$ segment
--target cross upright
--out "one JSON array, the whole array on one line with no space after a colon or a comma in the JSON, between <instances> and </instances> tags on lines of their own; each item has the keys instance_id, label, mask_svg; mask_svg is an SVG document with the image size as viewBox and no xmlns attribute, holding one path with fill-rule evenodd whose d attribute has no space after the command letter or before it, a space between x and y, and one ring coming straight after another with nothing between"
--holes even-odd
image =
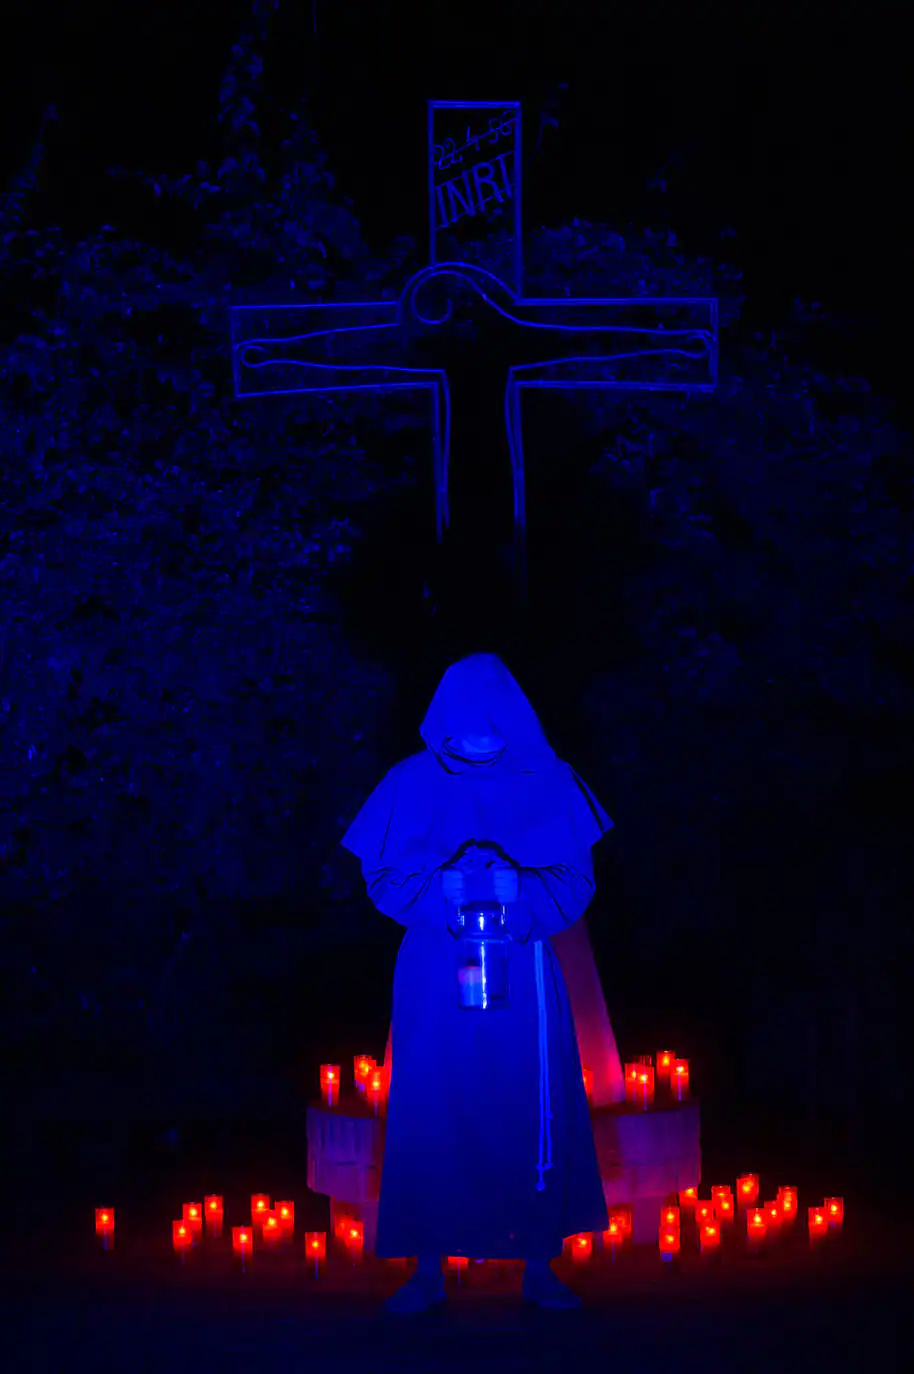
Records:
<instances>
[{"instance_id":1,"label":"cross upright","mask_svg":"<svg viewBox=\"0 0 914 1374\"><path fill-rule=\"evenodd\" d=\"M430 263L407 280L397 299L234 305L231 310L233 376L236 397L424 388L430 394L438 543L445 541L450 527L450 471L478 444L482 430L497 429L511 474L514 528L514 592L519 605L526 600L526 500L521 395L527 388L714 392L718 366L718 300L704 297L542 298L523 295L521 199L521 102L428 102ZM491 264L499 271L481 267L475 259L486 253Z\"/></svg>"}]
</instances>

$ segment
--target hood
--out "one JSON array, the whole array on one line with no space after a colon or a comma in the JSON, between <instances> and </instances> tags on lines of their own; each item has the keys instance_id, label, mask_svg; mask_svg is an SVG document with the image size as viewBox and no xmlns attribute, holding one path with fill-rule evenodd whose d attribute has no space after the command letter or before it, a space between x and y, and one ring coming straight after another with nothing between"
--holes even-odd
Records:
<instances>
[{"instance_id":1,"label":"hood","mask_svg":"<svg viewBox=\"0 0 914 1374\"><path fill-rule=\"evenodd\" d=\"M536 772L556 762L556 756L548 743L536 714L512 674L497 655L485 653L468 656L451 665L443 675L420 728L421 738L447 771L453 773L495 768L523 772ZM495 754L481 755L464 752L460 741L466 737L497 736L505 743Z\"/></svg>"}]
</instances>

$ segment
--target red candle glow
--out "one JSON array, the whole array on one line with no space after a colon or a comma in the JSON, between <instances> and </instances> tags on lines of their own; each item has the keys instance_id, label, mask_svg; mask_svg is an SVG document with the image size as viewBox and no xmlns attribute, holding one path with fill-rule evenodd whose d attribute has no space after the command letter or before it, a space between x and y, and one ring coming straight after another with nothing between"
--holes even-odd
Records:
<instances>
[{"instance_id":1,"label":"red candle glow","mask_svg":"<svg viewBox=\"0 0 914 1374\"><path fill-rule=\"evenodd\" d=\"M593 1071L587 1068L583 1068L582 1071L585 1092L588 1102L591 1100L593 1085Z\"/></svg>"},{"instance_id":2,"label":"red candle glow","mask_svg":"<svg viewBox=\"0 0 914 1374\"><path fill-rule=\"evenodd\" d=\"M197 1202L183 1203L182 1214L182 1219L191 1229L193 1233L198 1233L202 1231L203 1221L203 1204Z\"/></svg>"},{"instance_id":3,"label":"red candle glow","mask_svg":"<svg viewBox=\"0 0 914 1374\"><path fill-rule=\"evenodd\" d=\"M172 1228L173 1249L177 1253L184 1254L193 1247L193 1229L187 1221L182 1219L173 1221Z\"/></svg>"},{"instance_id":4,"label":"red candle glow","mask_svg":"<svg viewBox=\"0 0 914 1374\"><path fill-rule=\"evenodd\" d=\"M210 1234L217 1238L221 1237L224 1220L224 1204L222 1195L207 1195L204 1199L204 1213L207 1229Z\"/></svg>"},{"instance_id":5,"label":"red candle glow","mask_svg":"<svg viewBox=\"0 0 914 1374\"><path fill-rule=\"evenodd\" d=\"M697 1187L693 1187L681 1190L678 1195L680 1206L683 1212L688 1212L694 1215L694 1211L697 1204Z\"/></svg>"},{"instance_id":6,"label":"red candle glow","mask_svg":"<svg viewBox=\"0 0 914 1374\"><path fill-rule=\"evenodd\" d=\"M681 1225L681 1212L679 1207L670 1205L662 1208L660 1224L662 1229L672 1229L679 1230Z\"/></svg>"},{"instance_id":7,"label":"red candle glow","mask_svg":"<svg viewBox=\"0 0 914 1374\"><path fill-rule=\"evenodd\" d=\"M680 1252L680 1229L661 1226L659 1234L659 1248L661 1254L666 1261Z\"/></svg>"},{"instance_id":8,"label":"red candle glow","mask_svg":"<svg viewBox=\"0 0 914 1374\"><path fill-rule=\"evenodd\" d=\"M757 1202L759 1187L759 1179L757 1174L746 1174L736 1178L738 1203L742 1206L753 1205Z\"/></svg>"},{"instance_id":9,"label":"red candle glow","mask_svg":"<svg viewBox=\"0 0 914 1374\"><path fill-rule=\"evenodd\" d=\"M686 1100L689 1095L689 1059L674 1059L670 1075L671 1089L676 1099L680 1101Z\"/></svg>"},{"instance_id":10,"label":"red candle glow","mask_svg":"<svg viewBox=\"0 0 914 1374\"><path fill-rule=\"evenodd\" d=\"M578 1233L568 1238L566 1242L571 1259L573 1263L583 1263L590 1259L592 1254L593 1240L591 1233Z\"/></svg>"},{"instance_id":11,"label":"red candle glow","mask_svg":"<svg viewBox=\"0 0 914 1374\"><path fill-rule=\"evenodd\" d=\"M277 1201L274 1210L280 1225L284 1232L290 1234L294 1233L294 1221L295 1213L294 1202L290 1201L281 1202Z\"/></svg>"},{"instance_id":12,"label":"red candle glow","mask_svg":"<svg viewBox=\"0 0 914 1374\"><path fill-rule=\"evenodd\" d=\"M106 1239L113 1237L115 1226L115 1208L95 1208L95 1225L96 1235Z\"/></svg>"},{"instance_id":13,"label":"red candle glow","mask_svg":"<svg viewBox=\"0 0 914 1374\"><path fill-rule=\"evenodd\" d=\"M320 1263L326 1261L327 1241L327 1235L323 1232L305 1232L305 1249L307 1258L314 1261L316 1270Z\"/></svg>"},{"instance_id":14,"label":"red candle glow","mask_svg":"<svg viewBox=\"0 0 914 1374\"><path fill-rule=\"evenodd\" d=\"M350 1214L342 1212L334 1212L333 1227L334 1238L340 1241L344 1241L349 1228L355 1218Z\"/></svg>"},{"instance_id":15,"label":"red candle glow","mask_svg":"<svg viewBox=\"0 0 914 1374\"><path fill-rule=\"evenodd\" d=\"M764 1208L752 1207L747 1210L747 1238L750 1244L755 1245L761 1244L765 1239L767 1232L766 1214Z\"/></svg>"},{"instance_id":16,"label":"red candle glow","mask_svg":"<svg viewBox=\"0 0 914 1374\"><path fill-rule=\"evenodd\" d=\"M631 1235L632 1231L632 1218L631 1211L626 1208L613 1208L609 1215L610 1224L615 1221L623 1238Z\"/></svg>"},{"instance_id":17,"label":"red candle glow","mask_svg":"<svg viewBox=\"0 0 914 1374\"><path fill-rule=\"evenodd\" d=\"M341 1074L339 1065L325 1064L320 1066L320 1077L322 1097L325 1105L331 1107L338 1104Z\"/></svg>"},{"instance_id":18,"label":"red candle glow","mask_svg":"<svg viewBox=\"0 0 914 1374\"><path fill-rule=\"evenodd\" d=\"M262 1235L264 1243L267 1247L276 1247L284 1237L284 1231L276 1210L272 1210L263 1218Z\"/></svg>"},{"instance_id":19,"label":"red candle glow","mask_svg":"<svg viewBox=\"0 0 914 1374\"><path fill-rule=\"evenodd\" d=\"M617 1220L611 1216L608 1229L602 1233L603 1250L609 1252L614 1263L617 1251L621 1248L624 1242L624 1235Z\"/></svg>"},{"instance_id":20,"label":"red candle glow","mask_svg":"<svg viewBox=\"0 0 914 1374\"><path fill-rule=\"evenodd\" d=\"M367 1097L373 1107L375 1115L378 1115L385 1100L385 1077L383 1069L374 1068L369 1076L367 1086Z\"/></svg>"},{"instance_id":21,"label":"red candle glow","mask_svg":"<svg viewBox=\"0 0 914 1374\"><path fill-rule=\"evenodd\" d=\"M767 1227L770 1234L778 1234L781 1223L781 1212L779 1204L776 1200L769 1200L763 1204L766 1220Z\"/></svg>"},{"instance_id":22,"label":"red candle glow","mask_svg":"<svg viewBox=\"0 0 914 1374\"><path fill-rule=\"evenodd\" d=\"M778 1189L777 1200L783 1221L788 1224L795 1221L798 1210L798 1188L791 1186L783 1186Z\"/></svg>"},{"instance_id":23,"label":"red candle glow","mask_svg":"<svg viewBox=\"0 0 914 1374\"><path fill-rule=\"evenodd\" d=\"M354 1058L354 1080L357 1088L364 1089L372 1069L377 1067L376 1061L371 1057L367 1055L356 1055Z\"/></svg>"},{"instance_id":24,"label":"red candle glow","mask_svg":"<svg viewBox=\"0 0 914 1374\"><path fill-rule=\"evenodd\" d=\"M828 1220L829 1226L834 1229L842 1227L844 1219L844 1198L836 1197L825 1198L823 1204Z\"/></svg>"},{"instance_id":25,"label":"red candle glow","mask_svg":"<svg viewBox=\"0 0 914 1374\"><path fill-rule=\"evenodd\" d=\"M265 1194L254 1194L251 1198L251 1212L252 1222L255 1226L261 1224L271 1209L271 1201L269 1195Z\"/></svg>"},{"instance_id":26,"label":"red candle glow","mask_svg":"<svg viewBox=\"0 0 914 1374\"><path fill-rule=\"evenodd\" d=\"M715 1221L714 1208L713 1201L697 1199L696 1202L694 1212L695 1219L699 1226L710 1224Z\"/></svg>"},{"instance_id":27,"label":"red candle glow","mask_svg":"<svg viewBox=\"0 0 914 1374\"><path fill-rule=\"evenodd\" d=\"M638 1071L641 1066L637 1063L626 1063L624 1068L626 1096L626 1100L629 1104L634 1102L637 1088L638 1078Z\"/></svg>"},{"instance_id":28,"label":"red candle glow","mask_svg":"<svg viewBox=\"0 0 914 1374\"><path fill-rule=\"evenodd\" d=\"M364 1224L358 1220L350 1220L345 1236L346 1248L354 1265L362 1261L364 1248Z\"/></svg>"},{"instance_id":29,"label":"red candle glow","mask_svg":"<svg viewBox=\"0 0 914 1374\"><path fill-rule=\"evenodd\" d=\"M635 1103L645 1109L649 1108L654 1103L655 1089L655 1078L654 1067L647 1065L639 1065L635 1094Z\"/></svg>"},{"instance_id":30,"label":"red candle glow","mask_svg":"<svg viewBox=\"0 0 914 1374\"><path fill-rule=\"evenodd\" d=\"M719 1185L711 1187L712 1200L714 1207L715 1218L719 1222L724 1224L732 1221L734 1216L734 1204L731 1190L728 1185Z\"/></svg>"},{"instance_id":31,"label":"red candle glow","mask_svg":"<svg viewBox=\"0 0 914 1374\"><path fill-rule=\"evenodd\" d=\"M233 1252L243 1258L249 1258L253 1252L253 1228L248 1226L234 1226L232 1232Z\"/></svg>"},{"instance_id":32,"label":"red candle glow","mask_svg":"<svg viewBox=\"0 0 914 1374\"><path fill-rule=\"evenodd\" d=\"M675 1052L668 1050L656 1051L656 1073L657 1081L668 1085L673 1065L676 1057Z\"/></svg>"},{"instance_id":33,"label":"red candle glow","mask_svg":"<svg viewBox=\"0 0 914 1374\"><path fill-rule=\"evenodd\" d=\"M703 1223L700 1229L700 1246L702 1254L718 1250L720 1245L720 1229L716 1222Z\"/></svg>"},{"instance_id":34,"label":"red candle glow","mask_svg":"<svg viewBox=\"0 0 914 1374\"><path fill-rule=\"evenodd\" d=\"M821 1238L827 1235L829 1223L825 1206L820 1207L809 1207L808 1212L808 1218L809 1234L811 1239Z\"/></svg>"}]
</instances>

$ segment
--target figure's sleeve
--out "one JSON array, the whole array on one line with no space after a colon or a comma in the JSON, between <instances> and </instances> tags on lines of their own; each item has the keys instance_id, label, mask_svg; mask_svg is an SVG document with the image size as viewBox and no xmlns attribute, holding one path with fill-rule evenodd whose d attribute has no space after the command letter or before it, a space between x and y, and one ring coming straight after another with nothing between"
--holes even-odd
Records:
<instances>
[{"instance_id":1,"label":"figure's sleeve","mask_svg":"<svg viewBox=\"0 0 914 1374\"><path fill-rule=\"evenodd\" d=\"M595 893L592 856L587 849L574 864L556 864L541 868L520 867L518 898L509 914L509 927L514 938L524 944L530 939L539 940L555 935L576 923L585 912Z\"/></svg>"},{"instance_id":2,"label":"figure's sleeve","mask_svg":"<svg viewBox=\"0 0 914 1374\"><path fill-rule=\"evenodd\" d=\"M363 870L368 896L378 911L407 927L422 925L445 927L448 913L439 878L440 868L429 873L420 869L414 872L400 871L390 867L381 867L371 870Z\"/></svg>"}]
</instances>

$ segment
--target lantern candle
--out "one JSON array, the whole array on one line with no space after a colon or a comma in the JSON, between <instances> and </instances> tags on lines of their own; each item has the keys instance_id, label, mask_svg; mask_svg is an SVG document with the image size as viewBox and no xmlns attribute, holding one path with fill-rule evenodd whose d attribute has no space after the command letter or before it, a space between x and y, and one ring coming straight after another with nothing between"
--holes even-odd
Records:
<instances>
[{"instance_id":1,"label":"lantern candle","mask_svg":"<svg viewBox=\"0 0 914 1374\"><path fill-rule=\"evenodd\" d=\"M782 1221L788 1225L793 1223L796 1219L798 1207L798 1188L791 1186L781 1186L778 1191L777 1200L780 1210Z\"/></svg>"},{"instance_id":2,"label":"lantern candle","mask_svg":"<svg viewBox=\"0 0 914 1374\"><path fill-rule=\"evenodd\" d=\"M113 1246L115 1225L115 1210L111 1208L95 1208L95 1223L96 1235L103 1240L103 1249L107 1250Z\"/></svg>"},{"instance_id":3,"label":"lantern candle","mask_svg":"<svg viewBox=\"0 0 914 1374\"><path fill-rule=\"evenodd\" d=\"M182 1214L182 1220L191 1229L192 1239L196 1239L202 1230L203 1224L203 1204L198 1202L183 1203Z\"/></svg>"},{"instance_id":4,"label":"lantern candle","mask_svg":"<svg viewBox=\"0 0 914 1374\"><path fill-rule=\"evenodd\" d=\"M810 1240L814 1241L827 1236L829 1226L828 1217L825 1207L820 1207L809 1207L808 1212L808 1223Z\"/></svg>"},{"instance_id":5,"label":"lantern candle","mask_svg":"<svg viewBox=\"0 0 914 1374\"><path fill-rule=\"evenodd\" d=\"M714 1222L708 1222L701 1225L700 1232L700 1247L702 1253L712 1253L719 1250L720 1244L720 1227Z\"/></svg>"},{"instance_id":6,"label":"lantern candle","mask_svg":"<svg viewBox=\"0 0 914 1374\"><path fill-rule=\"evenodd\" d=\"M694 1212L695 1219L699 1227L713 1223L715 1220L713 1201L700 1200L696 1200Z\"/></svg>"},{"instance_id":7,"label":"lantern candle","mask_svg":"<svg viewBox=\"0 0 914 1374\"><path fill-rule=\"evenodd\" d=\"M353 1062L354 1066L354 1081L358 1090L364 1091L371 1071L378 1066L373 1058L367 1055L356 1055Z\"/></svg>"},{"instance_id":8,"label":"lantern candle","mask_svg":"<svg viewBox=\"0 0 914 1374\"><path fill-rule=\"evenodd\" d=\"M582 1073L585 1091L588 1102L591 1101L593 1086L593 1071L587 1068L582 1068Z\"/></svg>"},{"instance_id":9,"label":"lantern candle","mask_svg":"<svg viewBox=\"0 0 914 1374\"><path fill-rule=\"evenodd\" d=\"M204 1199L204 1214L208 1233L217 1239L221 1237L224 1223L224 1204L222 1195L207 1195Z\"/></svg>"},{"instance_id":10,"label":"lantern candle","mask_svg":"<svg viewBox=\"0 0 914 1374\"><path fill-rule=\"evenodd\" d=\"M364 1240L364 1226L362 1221L350 1219L345 1236L345 1244L354 1266L363 1259Z\"/></svg>"},{"instance_id":11,"label":"lantern candle","mask_svg":"<svg viewBox=\"0 0 914 1374\"><path fill-rule=\"evenodd\" d=\"M679 1191L678 1195L680 1206L683 1212L688 1211L693 1216L697 1205L697 1187L691 1187Z\"/></svg>"},{"instance_id":12,"label":"lantern candle","mask_svg":"<svg viewBox=\"0 0 914 1374\"><path fill-rule=\"evenodd\" d=\"M676 1057L674 1052L669 1050L661 1050L656 1052L656 1080L668 1086L672 1070Z\"/></svg>"},{"instance_id":13,"label":"lantern candle","mask_svg":"<svg viewBox=\"0 0 914 1374\"><path fill-rule=\"evenodd\" d=\"M185 1219L172 1221L172 1229L173 1249L183 1260L193 1244L193 1229Z\"/></svg>"},{"instance_id":14,"label":"lantern candle","mask_svg":"<svg viewBox=\"0 0 914 1374\"><path fill-rule=\"evenodd\" d=\"M664 1261L669 1262L680 1252L680 1232L679 1228L666 1227L661 1225L659 1235L659 1247L661 1255Z\"/></svg>"},{"instance_id":15,"label":"lantern candle","mask_svg":"<svg viewBox=\"0 0 914 1374\"><path fill-rule=\"evenodd\" d=\"M326 1260L327 1235L323 1232L305 1232L305 1247L307 1259L314 1261L316 1276L319 1272L319 1265Z\"/></svg>"},{"instance_id":16,"label":"lantern candle","mask_svg":"<svg viewBox=\"0 0 914 1374\"><path fill-rule=\"evenodd\" d=\"M681 1212L678 1206L669 1205L662 1208L660 1225L662 1229L670 1229L679 1230L681 1226Z\"/></svg>"},{"instance_id":17,"label":"lantern candle","mask_svg":"<svg viewBox=\"0 0 914 1374\"><path fill-rule=\"evenodd\" d=\"M677 1101L685 1101L689 1096L689 1060L676 1058L673 1062L670 1078L672 1092Z\"/></svg>"},{"instance_id":18,"label":"lantern candle","mask_svg":"<svg viewBox=\"0 0 914 1374\"><path fill-rule=\"evenodd\" d=\"M636 1099L636 1094L638 1082L638 1071L641 1066L637 1063L626 1063L624 1067L626 1096L627 1103L634 1103Z\"/></svg>"},{"instance_id":19,"label":"lantern candle","mask_svg":"<svg viewBox=\"0 0 914 1374\"><path fill-rule=\"evenodd\" d=\"M266 1248L276 1248L282 1241L284 1233L280 1220L275 1210L271 1210L264 1218L262 1228L262 1237Z\"/></svg>"},{"instance_id":20,"label":"lantern candle","mask_svg":"<svg viewBox=\"0 0 914 1374\"><path fill-rule=\"evenodd\" d=\"M382 1069L374 1068L368 1080L367 1095L376 1116L380 1114L380 1108L384 1100L384 1074Z\"/></svg>"},{"instance_id":21,"label":"lantern candle","mask_svg":"<svg viewBox=\"0 0 914 1374\"><path fill-rule=\"evenodd\" d=\"M844 1217L844 1202L843 1198L837 1197L830 1197L824 1199L823 1205L828 1219L829 1227L832 1231L840 1229L843 1225Z\"/></svg>"},{"instance_id":22,"label":"lantern candle","mask_svg":"<svg viewBox=\"0 0 914 1374\"><path fill-rule=\"evenodd\" d=\"M747 1239L751 1247L758 1247L765 1239L767 1232L766 1214L764 1208L758 1207L752 1207L747 1210Z\"/></svg>"},{"instance_id":23,"label":"lantern candle","mask_svg":"<svg viewBox=\"0 0 914 1374\"><path fill-rule=\"evenodd\" d=\"M653 1105L655 1093L655 1077L654 1068L649 1065L639 1065L637 1078L635 1102L645 1110Z\"/></svg>"},{"instance_id":24,"label":"lantern candle","mask_svg":"<svg viewBox=\"0 0 914 1374\"><path fill-rule=\"evenodd\" d=\"M251 1210L252 1224L257 1225L261 1224L271 1209L271 1201L269 1195L263 1194L254 1194L251 1198Z\"/></svg>"},{"instance_id":25,"label":"lantern candle","mask_svg":"<svg viewBox=\"0 0 914 1374\"><path fill-rule=\"evenodd\" d=\"M568 1246L571 1259L573 1263L582 1263L587 1261L591 1258L593 1242L592 1235L588 1233L578 1233L568 1238Z\"/></svg>"},{"instance_id":26,"label":"lantern candle","mask_svg":"<svg viewBox=\"0 0 914 1374\"><path fill-rule=\"evenodd\" d=\"M234 1226L232 1230L233 1253L243 1260L250 1258L253 1252L253 1228L246 1226Z\"/></svg>"},{"instance_id":27,"label":"lantern candle","mask_svg":"<svg viewBox=\"0 0 914 1374\"><path fill-rule=\"evenodd\" d=\"M613 1263L615 1263L617 1249L623 1244L624 1236L617 1219L611 1215L608 1229L602 1233L603 1247L604 1252L609 1251Z\"/></svg>"},{"instance_id":28,"label":"lantern candle","mask_svg":"<svg viewBox=\"0 0 914 1374\"><path fill-rule=\"evenodd\" d=\"M320 1077L322 1097L325 1105L331 1107L338 1105L341 1073L339 1065L325 1064L320 1066Z\"/></svg>"},{"instance_id":29,"label":"lantern candle","mask_svg":"<svg viewBox=\"0 0 914 1374\"><path fill-rule=\"evenodd\" d=\"M739 1206L752 1206L757 1202L759 1187L759 1179L757 1174L746 1174L737 1178L737 1197Z\"/></svg>"},{"instance_id":30,"label":"lantern candle","mask_svg":"<svg viewBox=\"0 0 914 1374\"><path fill-rule=\"evenodd\" d=\"M775 1200L768 1200L763 1205L769 1234L776 1235L779 1233L782 1219L779 1203Z\"/></svg>"},{"instance_id":31,"label":"lantern candle","mask_svg":"<svg viewBox=\"0 0 914 1374\"><path fill-rule=\"evenodd\" d=\"M290 1235L294 1234L294 1217L295 1213L294 1202L290 1201L277 1202L274 1209L280 1225L284 1233Z\"/></svg>"}]
</instances>

